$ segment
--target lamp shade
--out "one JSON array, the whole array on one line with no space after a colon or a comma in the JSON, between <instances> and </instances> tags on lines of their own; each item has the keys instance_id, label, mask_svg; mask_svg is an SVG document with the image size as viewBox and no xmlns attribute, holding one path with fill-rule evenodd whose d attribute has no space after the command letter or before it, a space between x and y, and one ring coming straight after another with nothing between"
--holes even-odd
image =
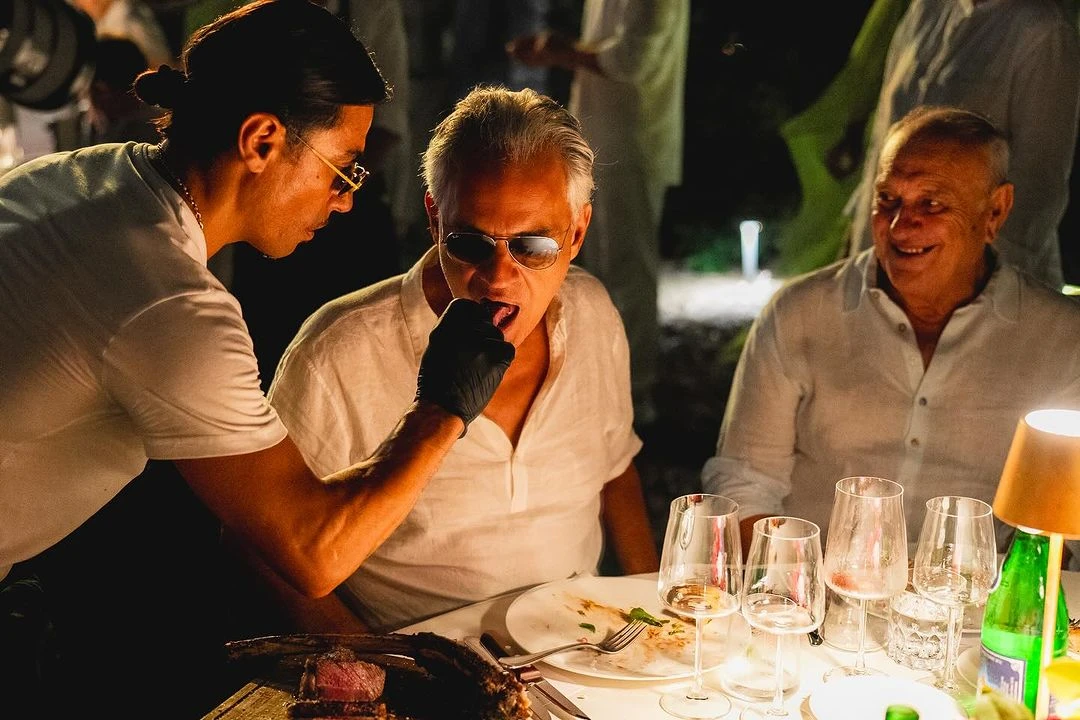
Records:
<instances>
[{"instance_id":1,"label":"lamp shade","mask_svg":"<svg viewBox=\"0 0 1080 720\"><path fill-rule=\"evenodd\" d=\"M1080 411L1049 409L1030 412L1020 420L1009 451L993 504L993 511L1001 519L1009 524L1047 533L1056 533L1071 539L1080 538Z\"/></svg>"}]
</instances>

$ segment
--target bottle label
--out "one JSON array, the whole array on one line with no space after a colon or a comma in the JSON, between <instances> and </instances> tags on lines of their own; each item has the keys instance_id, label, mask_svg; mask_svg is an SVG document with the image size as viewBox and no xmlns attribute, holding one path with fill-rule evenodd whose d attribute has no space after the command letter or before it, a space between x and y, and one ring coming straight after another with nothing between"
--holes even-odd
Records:
<instances>
[{"instance_id":1,"label":"bottle label","mask_svg":"<svg viewBox=\"0 0 1080 720\"><path fill-rule=\"evenodd\" d=\"M981 671L981 681L1001 694L1023 704L1024 697L1026 674L1026 660L1007 657L994 652L983 645L981 649L982 664Z\"/></svg>"}]
</instances>

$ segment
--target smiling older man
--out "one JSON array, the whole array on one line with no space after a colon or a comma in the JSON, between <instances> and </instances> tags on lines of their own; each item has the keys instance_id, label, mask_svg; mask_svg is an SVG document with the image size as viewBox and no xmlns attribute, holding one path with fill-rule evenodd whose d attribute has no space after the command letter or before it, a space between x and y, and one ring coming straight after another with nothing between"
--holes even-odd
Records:
<instances>
[{"instance_id":1,"label":"smiling older man","mask_svg":"<svg viewBox=\"0 0 1080 720\"><path fill-rule=\"evenodd\" d=\"M270 391L271 401L308 461L316 468L338 468L367 455L412 401L417 367L436 319L452 298L470 298L485 305L517 354L495 396L455 446L404 523L332 597L312 604L287 591L283 598L303 630L356 630L358 617L369 627L383 630L516 588L597 570L605 531L625 572L656 570L656 553L633 460L642 444L633 431L628 348L621 321L601 283L570 263L582 246L590 219L593 154L575 118L550 99L534 92L487 88L472 91L436 129L424 157L425 199L434 246L406 273L328 303L307 322L285 354Z\"/></svg>"},{"instance_id":2,"label":"smiling older man","mask_svg":"<svg viewBox=\"0 0 1080 720\"><path fill-rule=\"evenodd\" d=\"M952 108L920 108L893 125L880 158L873 209L874 248L793 281L776 295L753 326L741 358L714 456L703 467L703 486L739 501L744 529L765 514L795 514L827 527L835 482L848 475L878 475L903 484L909 539L917 538L927 498L952 493L992 500L1017 421L1027 410L1050 406L1080 408L1080 303L1043 287L1001 261L991 244L1012 208L1013 186L1007 181L1008 145L1000 132L981 116Z\"/></svg>"}]
</instances>

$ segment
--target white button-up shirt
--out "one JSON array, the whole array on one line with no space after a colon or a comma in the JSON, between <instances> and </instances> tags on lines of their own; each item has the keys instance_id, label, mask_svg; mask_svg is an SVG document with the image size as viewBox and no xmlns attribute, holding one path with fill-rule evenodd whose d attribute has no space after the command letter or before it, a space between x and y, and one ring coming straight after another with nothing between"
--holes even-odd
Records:
<instances>
[{"instance_id":1,"label":"white button-up shirt","mask_svg":"<svg viewBox=\"0 0 1080 720\"><path fill-rule=\"evenodd\" d=\"M926 370L910 324L901 309L876 285L877 263L870 250L848 260L819 270L790 283L776 295L754 324L739 363L715 455L702 470L704 487L740 502L740 515L789 514L809 519L827 530L836 481L846 476L875 475L903 484L909 542L917 540L928 498L952 493L991 502L1019 419L1028 411L1043 407L1080 408L1080 302L1049 290L1007 266L999 265L981 295L952 314Z\"/></svg>"},{"instance_id":2,"label":"white button-up shirt","mask_svg":"<svg viewBox=\"0 0 1080 720\"><path fill-rule=\"evenodd\" d=\"M516 448L497 424L481 414L447 456L405 521L339 590L339 595L372 628L391 628L517 588L596 570L602 549L601 492L606 482L622 474L642 445L632 429L628 350L621 321L600 282L573 265L545 317L550 341L549 373L529 411ZM270 399L313 469L323 476L367 457L393 428L414 398L419 363L437 318L424 296L420 271L431 251L406 273L332 302L310 318L285 354L270 391Z\"/></svg>"}]
</instances>

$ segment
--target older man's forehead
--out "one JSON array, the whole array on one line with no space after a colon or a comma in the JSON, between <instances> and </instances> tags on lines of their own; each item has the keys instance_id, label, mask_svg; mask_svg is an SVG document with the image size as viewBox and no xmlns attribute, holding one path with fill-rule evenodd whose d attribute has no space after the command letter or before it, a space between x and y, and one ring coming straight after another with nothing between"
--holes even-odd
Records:
<instances>
[{"instance_id":1,"label":"older man's forehead","mask_svg":"<svg viewBox=\"0 0 1080 720\"><path fill-rule=\"evenodd\" d=\"M990 173L992 164L989 148L967 144L947 138L905 137L901 134L890 139L883 150L879 163L877 181L881 181L889 175L908 175L923 172L923 168L934 167L941 173L967 177L973 172Z\"/></svg>"}]
</instances>

